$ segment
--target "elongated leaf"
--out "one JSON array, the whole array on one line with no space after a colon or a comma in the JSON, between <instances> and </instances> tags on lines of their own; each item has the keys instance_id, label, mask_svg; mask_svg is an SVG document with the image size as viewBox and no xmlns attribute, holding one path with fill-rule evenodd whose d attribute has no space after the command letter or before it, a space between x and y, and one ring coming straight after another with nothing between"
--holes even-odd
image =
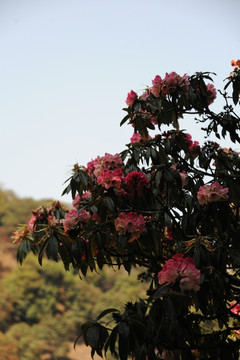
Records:
<instances>
[{"instance_id":1,"label":"elongated leaf","mask_svg":"<svg viewBox=\"0 0 240 360\"><path fill-rule=\"evenodd\" d=\"M115 206L114 202L111 197L107 196L106 196L103 201L104 201L105 206L112 212L114 212L115 208Z\"/></svg>"},{"instance_id":2,"label":"elongated leaf","mask_svg":"<svg viewBox=\"0 0 240 360\"><path fill-rule=\"evenodd\" d=\"M111 354L117 358L118 358L118 355L115 349L115 346L118 334L118 326L119 325L115 326L107 340L107 341L105 345L105 356L109 348L111 353Z\"/></svg>"},{"instance_id":3,"label":"elongated leaf","mask_svg":"<svg viewBox=\"0 0 240 360\"><path fill-rule=\"evenodd\" d=\"M49 238L48 244L46 249L46 253L48 258L51 258L57 262L58 262L58 258L59 246L57 238L53 235Z\"/></svg>"},{"instance_id":4,"label":"elongated leaf","mask_svg":"<svg viewBox=\"0 0 240 360\"><path fill-rule=\"evenodd\" d=\"M40 250L38 258L39 263L42 267L42 259L48 245L49 237L44 243L42 246L42 248Z\"/></svg>"},{"instance_id":5,"label":"elongated leaf","mask_svg":"<svg viewBox=\"0 0 240 360\"><path fill-rule=\"evenodd\" d=\"M122 120L120 123L120 127L121 126L129 119L130 115L128 113Z\"/></svg>"},{"instance_id":6,"label":"elongated leaf","mask_svg":"<svg viewBox=\"0 0 240 360\"><path fill-rule=\"evenodd\" d=\"M31 251L32 247L31 241L28 239L23 239L18 248L17 255L17 259L22 265L23 261L28 253Z\"/></svg>"},{"instance_id":7,"label":"elongated leaf","mask_svg":"<svg viewBox=\"0 0 240 360\"><path fill-rule=\"evenodd\" d=\"M237 87L235 87L234 86L232 95L233 97L233 101L235 105L237 105L239 96L239 93Z\"/></svg>"},{"instance_id":8,"label":"elongated leaf","mask_svg":"<svg viewBox=\"0 0 240 360\"><path fill-rule=\"evenodd\" d=\"M118 329L119 335L119 352L120 360L127 360L129 352L129 338L130 332L129 325L124 322L121 322L119 325Z\"/></svg>"},{"instance_id":9,"label":"elongated leaf","mask_svg":"<svg viewBox=\"0 0 240 360\"><path fill-rule=\"evenodd\" d=\"M114 308L108 308L110 309L106 309L99 314L96 319L96 321L97 321L106 315L113 312L118 312L120 311Z\"/></svg>"}]
</instances>

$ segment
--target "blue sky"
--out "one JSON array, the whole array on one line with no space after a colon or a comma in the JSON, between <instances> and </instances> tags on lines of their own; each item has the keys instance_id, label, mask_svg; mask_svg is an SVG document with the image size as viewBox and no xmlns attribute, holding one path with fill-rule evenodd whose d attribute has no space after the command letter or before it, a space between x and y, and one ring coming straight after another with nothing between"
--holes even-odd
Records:
<instances>
[{"instance_id":1,"label":"blue sky","mask_svg":"<svg viewBox=\"0 0 240 360\"><path fill-rule=\"evenodd\" d=\"M222 81L231 71L230 60L239 58L240 40L239 24L240 2L236 0L223 1L213 0L192 1L130 0L113 1L103 0L0 0L0 110L1 126L0 140L1 161L0 186L5 189L11 189L19 196L24 197L60 199L63 188L63 182L69 175L73 164L77 162L84 165L93 158L106 152L114 154L123 150L132 134L132 128L126 125L120 128L119 124L124 114L122 110L128 92L132 89L141 92L157 74L164 76L165 72L177 71L181 76L185 73L191 74L197 71L215 71L218 75L215 81L216 87L222 88ZM193 120L186 119L183 127L187 129L196 140L202 140ZM221 106L221 102L216 102L216 109Z\"/></svg>"}]
</instances>

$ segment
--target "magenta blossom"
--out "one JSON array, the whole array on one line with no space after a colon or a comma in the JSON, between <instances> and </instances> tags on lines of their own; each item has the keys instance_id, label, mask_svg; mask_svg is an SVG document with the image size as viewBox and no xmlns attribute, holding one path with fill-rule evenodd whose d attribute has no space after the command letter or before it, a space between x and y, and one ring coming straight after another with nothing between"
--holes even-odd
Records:
<instances>
[{"instance_id":1,"label":"magenta blossom","mask_svg":"<svg viewBox=\"0 0 240 360\"><path fill-rule=\"evenodd\" d=\"M141 134L139 132L135 132L137 133L134 133L130 140L131 142L131 144L140 143L142 139L142 138Z\"/></svg>"},{"instance_id":2,"label":"magenta blossom","mask_svg":"<svg viewBox=\"0 0 240 360\"><path fill-rule=\"evenodd\" d=\"M38 217L36 216L38 215L32 215L32 216L27 225L28 231L31 233L33 233L34 229L35 231L36 225L37 224L35 224Z\"/></svg>"},{"instance_id":3,"label":"magenta blossom","mask_svg":"<svg viewBox=\"0 0 240 360\"><path fill-rule=\"evenodd\" d=\"M145 222L143 216L134 212L131 212L127 213L121 212L118 217L115 221L115 228L119 235L123 235L127 233L127 232L131 234L132 235L129 241L130 242L134 241L135 240L140 237L145 228Z\"/></svg>"},{"instance_id":4,"label":"magenta blossom","mask_svg":"<svg viewBox=\"0 0 240 360\"><path fill-rule=\"evenodd\" d=\"M77 210L73 209L74 210L70 210L69 213L66 213L65 218L63 222L63 226L65 231L66 231L74 227L79 221L79 216Z\"/></svg>"},{"instance_id":5,"label":"magenta blossom","mask_svg":"<svg viewBox=\"0 0 240 360\"><path fill-rule=\"evenodd\" d=\"M106 189L112 188L113 187L117 189L120 189L122 181L122 180L124 176L123 172L119 169L115 169L113 170L106 170L100 173L100 174L97 178L97 183L102 186Z\"/></svg>"},{"instance_id":6,"label":"magenta blossom","mask_svg":"<svg viewBox=\"0 0 240 360\"><path fill-rule=\"evenodd\" d=\"M163 95L170 95L174 93L179 89L180 89L185 93L186 93L190 84L188 76L185 73L182 77L175 72L170 72L172 73L166 73L164 80L163 78L162 87L162 91Z\"/></svg>"},{"instance_id":7,"label":"magenta blossom","mask_svg":"<svg viewBox=\"0 0 240 360\"><path fill-rule=\"evenodd\" d=\"M81 195L77 194L76 195L72 202L73 207L77 209L81 207L81 201L82 201L86 199L91 199L91 195L92 196L90 191L85 191L87 192L83 193L81 197L79 196Z\"/></svg>"},{"instance_id":8,"label":"magenta blossom","mask_svg":"<svg viewBox=\"0 0 240 360\"><path fill-rule=\"evenodd\" d=\"M136 143L143 143L144 141L152 139L151 138L151 137L149 134L147 138L143 138L139 132L136 132L135 134L135 131L133 135L130 140L132 145Z\"/></svg>"},{"instance_id":9,"label":"magenta blossom","mask_svg":"<svg viewBox=\"0 0 240 360\"><path fill-rule=\"evenodd\" d=\"M128 93L126 101L126 104L131 107L132 107L133 104L137 98L137 93L132 90L130 91L132 92Z\"/></svg>"},{"instance_id":10,"label":"magenta blossom","mask_svg":"<svg viewBox=\"0 0 240 360\"><path fill-rule=\"evenodd\" d=\"M228 188L224 188L217 182L213 183L215 184L209 185L204 185L200 187L198 192L197 195L198 200L201 205L205 205L208 203L219 201L226 201L228 198Z\"/></svg>"},{"instance_id":11,"label":"magenta blossom","mask_svg":"<svg viewBox=\"0 0 240 360\"><path fill-rule=\"evenodd\" d=\"M149 186L149 181L146 177L142 172L132 171L127 175L125 179L127 187L127 190L130 196L133 197L136 195L140 196L142 195L144 190L146 190Z\"/></svg>"},{"instance_id":12,"label":"magenta blossom","mask_svg":"<svg viewBox=\"0 0 240 360\"><path fill-rule=\"evenodd\" d=\"M178 280L180 280L180 288L182 292L186 290L190 290L199 291L200 287L200 271L195 267L194 260L189 257L184 258L183 254L180 253L175 255L169 260L165 263L162 270L158 274L158 282L163 285L173 284Z\"/></svg>"},{"instance_id":13,"label":"magenta blossom","mask_svg":"<svg viewBox=\"0 0 240 360\"><path fill-rule=\"evenodd\" d=\"M85 211L84 209L80 211L78 218L80 222L87 223L91 217L90 213L87 211Z\"/></svg>"},{"instance_id":14,"label":"magenta blossom","mask_svg":"<svg viewBox=\"0 0 240 360\"><path fill-rule=\"evenodd\" d=\"M199 150L199 142L197 141L192 141L192 136L188 133L183 134L185 135L186 143L191 154L194 155L196 152L198 148Z\"/></svg>"},{"instance_id":15,"label":"magenta blossom","mask_svg":"<svg viewBox=\"0 0 240 360\"><path fill-rule=\"evenodd\" d=\"M232 313L236 314L234 315L239 315L240 317L240 303L235 303L235 306L231 308Z\"/></svg>"},{"instance_id":16,"label":"magenta blossom","mask_svg":"<svg viewBox=\"0 0 240 360\"><path fill-rule=\"evenodd\" d=\"M78 208L80 207L81 199L80 195L78 194L76 194L72 202L73 207L77 209Z\"/></svg>"},{"instance_id":17,"label":"magenta blossom","mask_svg":"<svg viewBox=\"0 0 240 360\"><path fill-rule=\"evenodd\" d=\"M153 81L152 80L152 85L153 85L151 89L151 93L156 97L159 97L161 89L162 79L159 75L156 75Z\"/></svg>"},{"instance_id":18,"label":"magenta blossom","mask_svg":"<svg viewBox=\"0 0 240 360\"><path fill-rule=\"evenodd\" d=\"M214 85L209 83L208 85L207 83L207 102L209 106L216 98L217 94L217 92L215 88Z\"/></svg>"},{"instance_id":19,"label":"magenta blossom","mask_svg":"<svg viewBox=\"0 0 240 360\"><path fill-rule=\"evenodd\" d=\"M108 154L110 153L105 153L105 156L99 157L99 156L94 160L93 160L87 164L88 173L97 177L99 176L101 172L107 169L120 168L122 168L123 164L122 158L121 157L118 153L114 155Z\"/></svg>"}]
</instances>

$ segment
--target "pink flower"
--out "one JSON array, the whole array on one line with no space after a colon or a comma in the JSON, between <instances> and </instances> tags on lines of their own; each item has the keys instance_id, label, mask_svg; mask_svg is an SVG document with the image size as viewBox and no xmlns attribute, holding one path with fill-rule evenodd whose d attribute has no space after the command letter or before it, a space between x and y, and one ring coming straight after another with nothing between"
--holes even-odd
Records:
<instances>
[{"instance_id":1,"label":"pink flower","mask_svg":"<svg viewBox=\"0 0 240 360\"><path fill-rule=\"evenodd\" d=\"M226 201L228 198L228 188L224 188L217 182L213 183L215 184L209 185L204 185L200 187L198 192L197 195L198 200L201 205L204 205L208 203L219 201Z\"/></svg>"},{"instance_id":2,"label":"pink flower","mask_svg":"<svg viewBox=\"0 0 240 360\"><path fill-rule=\"evenodd\" d=\"M140 237L145 228L145 222L143 216L134 212L131 212L127 213L121 212L118 217L115 221L115 228L119 235L124 235L128 232L132 235L129 241L130 242L134 241L135 240Z\"/></svg>"},{"instance_id":3,"label":"pink flower","mask_svg":"<svg viewBox=\"0 0 240 360\"><path fill-rule=\"evenodd\" d=\"M70 210L69 213L66 213L65 218L63 222L63 226L65 231L66 231L74 227L79 221L79 216L77 210L73 209L74 210Z\"/></svg>"},{"instance_id":4,"label":"pink flower","mask_svg":"<svg viewBox=\"0 0 240 360\"><path fill-rule=\"evenodd\" d=\"M177 91L179 89L180 89L185 93L186 93L190 84L188 76L185 73L181 78L181 76L174 72L169 73L166 73L164 80L163 78L162 87L162 91L163 95L170 95Z\"/></svg>"},{"instance_id":5,"label":"pink flower","mask_svg":"<svg viewBox=\"0 0 240 360\"><path fill-rule=\"evenodd\" d=\"M81 213L78 213L78 211L74 209L72 210L70 210L69 213L66 213L65 218L63 222L63 226L65 231L66 231L72 228L78 224L79 222L86 223L88 222L91 216L89 212L85 211L84 209L79 212Z\"/></svg>"},{"instance_id":6,"label":"pink flower","mask_svg":"<svg viewBox=\"0 0 240 360\"><path fill-rule=\"evenodd\" d=\"M113 187L117 189L120 189L122 181L122 180L124 176L123 172L119 169L116 169L112 170L106 170L100 173L100 174L97 178L97 183L102 186L106 189Z\"/></svg>"},{"instance_id":7,"label":"pink flower","mask_svg":"<svg viewBox=\"0 0 240 360\"><path fill-rule=\"evenodd\" d=\"M72 202L73 207L77 208L76 209L80 207L81 198L79 194L77 193Z\"/></svg>"},{"instance_id":8,"label":"pink flower","mask_svg":"<svg viewBox=\"0 0 240 360\"><path fill-rule=\"evenodd\" d=\"M54 215L49 215L47 219L48 221L48 223L50 227L54 227L59 224L59 220L57 219L56 218Z\"/></svg>"},{"instance_id":9,"label":"pink flower","mask_svg":"<svg viewBox=\"0 0 240 360\"><path fill-rule=\"evenodd\" d=\"M134 133L130 140L131 142L131 144L140 143L142 139L142 138L140 133L136 132L137 133Z\"/></svg>"},{"instance_id":10,"label":"pink flower","mask_svg":"<svg viewBox=\"0 0 240 360\"><path fill-rule=\"evenodd\" d=\"M199 147L199 142L197 141L192 141L192 137L189 133L185 133L186 142L188 146L189 150L192 155L194 155Z\"/></svg>"},{"instance_id":11,"label":"pink flower","mask_svg":"<svg viewBox=\"0 0 240 360\"><path fill-rule=\"evenodd\" d=\"M123 166L123 162L121 157L118 153L114 155L108 154L110 153L105 153L105 156L103 157L105 164L106 168L121 168Z\"/></svg>"},{"instance_id":12,"label":"pink flower","mask_svg":"<svg viewBox=\"0 0 240 360\"><path fill-rule=\"evenodd\" d=\"M134 102L137 98L137 93L132 90L130 91L132 92L128 93L126 101L126 104L131 107L132 107L132 106Z\"/></svg>"},{"instance_id":13,"label":"pink flower","mask_svg":"<svg viewBox=\"0 0 240 360\"><path fill-rule=\"evenodd\" d=\"M190 290L199 291L200 287L200 271L195 267L194 260L189 257L184 258L182 253L175 255L169 260L165 263L162 270L158 274L158 280L159 284L165 284L167 285L172 283L174 284L178 279L181 282L179 283L181 291Z\"/></svg>"},{"instance_id":14,"label":"pink flower","mask_svg":"<svg viewBox=\"0 0 240 360\"><path fill-rule=\"evenodd\" d=\"M122 158L121 157L118 153L114 155L113 155L106 153L105 152L105 156L101 157L98 156L95 160L93 160L87 164L88 173L97 177L99 176L101 172L107 169L118 168L122 168L123 164Z\"/></svg>"},{"instance_id":15,"label":"pink flower","mask_svg":"<svg viewBox=\"0 0 240 360\"><path fill-rule=\"evenodd\" d=\"M192 154L196 153L197 149L199 149L199 142L197 141L193 141L191 145L189 146L189 150L191 153Z\"/></svg>"},{"instance_id":16,"label":"pink flower","mask_svg":"<svg viewBox=\"0 0 240 360\"><path fill-rule=\"evenodd\" d=\"M209 106L216 98L217 94L217 92L215 88L214 85L209 83L208 85L207 83L207 102Z\"/></svg>"},{"instance_id":17,"label":"pink flower","mask_svg":"<svg viewBox=\"0 0 240 360\"><path fill-rule=\"evenodd\" d=\"M144 91L142 95L140 95L139 99L142 100L147 100L149 96L148 92L146 91Z\"/></svg>"},{"instance_id":18,"label":"pink flower","mask_svg":"<svg viewBox=\"0 0 240 360\"><path fill-rule=\"evenodd\" d=\"M76 195L72 202L73 207L77 209L81 207L81 202L86 199L91 199L91 195L92 196L90 191L85 191L87 192L83 193L81 197L79 196L81 195L77 194Z\"/></svg>"},{"instance_id":19,"label":"pink flower","mask_svg":"<svg viewBox=\"0 0 240 360\"><path fill-rule=\"evenodd\" d=\"M192 137L189 133L185 133L186 142L189 148L192 144Z\"/></svg>"},{"instance_id":20,"label":"pink flower","mask_svg":"<svg viewBox=\"0 0 240 360\"><path fill-rule=\"evenodd\" d=\"M235 305L231 310L233 313L240 316L240 304L238 303L235 304Z\"/></svg>"},{"instance_id":21,"label":"pink flower","mask_svg":"<svg viewBox=\"0 0 240 360\"><path fill-rule=\"evenodd\" d=\"M162 78L158 75L157 74L152 82L152 86L153 85L151 89L151 93L156 97L160 97L159 96L161 90Z\"/></svg>"},{"instance_id":22,"label":"pink flower","mask_svg":"<svg viewBox=\"0 0 240 360\"><path fill-rule=\"evenodd\" d=\"M79 214L78 218L80 222L87 223L91 217L90 213L87 211L86 212L83 208Z\"/></svg>"},{"instance_id":23,"label":"pink flower","mask_svg":"<svg viewBox=\"0 0 240 360\"><path fill-rule=\"evenodd\" d=\"M35 223L38 217L36 216L38 215L32 215L32 216L27 225L28 230L30 233L34 233L32 232L34 231L36 227Z\"/></svg>"},{"instance_id":24,"label":"pink flower","mask_svg":"<svg viewBox=\"0 0 240 360\"><path fill-rule=\"evenodd\" d=\"M25 237L26 239L29 233L29 231L26 227L26 225L24 229L19 231L13 232L13 236L12 236L14 244L16 242L20 242L18 243L22 242L22 241Z\"/></svg>"},{"instance_id":25,"label":"pink flower","mask_svg":"<svg viewBox=\"0 0 240 360\"><path fill-rule=\"evenodd\" d=\"M143 138L139 132L136 132L135 134L135 131L133 135L130 140L131 142L131 144L140 143L145 142L143 141L150 140L151 138L151 137L149 134L147 138Z\"/></svg>"},{"instance_id":26,"label":"pink flower","mask_svg":"<svg viewBox=\"0 0 240 360\"><path fill-rule=\"evenodd\" d=\"M134 195L140 196L144 193L142 192L149 187L149 181L146 177L142 172L132 171L127 175L125 179L127 187L127 191L128 191L130 196L132 197L136 196Z\"/></svg>"}]
</instances>

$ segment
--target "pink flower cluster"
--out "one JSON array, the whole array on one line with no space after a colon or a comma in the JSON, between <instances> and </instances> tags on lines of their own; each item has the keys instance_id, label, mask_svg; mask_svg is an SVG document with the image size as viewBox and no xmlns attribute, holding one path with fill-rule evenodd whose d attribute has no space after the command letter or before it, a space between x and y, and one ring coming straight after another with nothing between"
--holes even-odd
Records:
<instances>
[{"instance_id":1,"label":"pink flower cluster","mask_svg":"<svg viewBox=\"0 0 240 360\"><path fill-rule=\"evenodd\" d=\"M236 303L234 307L233 306L231 310L235 315L239 315L240 317L240 303Z\"/></svg>"},{"instance_id":2,"label":"pink flower cluster","mask_svg":"<svg viewBox=\"0 0 240 360\"><path fill-rule=\"evenodd\" d=\"M92 174L96 176L97 177L99 176L101 172L107 169L120 168L122 168L123 164L122 158L121 157L118 153L114 155L108 154L110 153L105 153L105 156L101 157L98 156L95 160L93 160L87 164L87 169L89 174L92 175Z\"/></svg>"},{"instance_id":3,"label":"pink flower cluster","mask_svg":"<svg viewBox=\"0 0 240 360\"><path fill-rule=\"evenodd\" d=\"M32 215L27 225L28 231L31 233L33 233L36 227L36 221L39 220L43 220L47 213L49 214L47 215L51 215L51 210L53 209L47 209L42 206L41 206L35 210L32 211Z\"/></svg>"},{"instance_id":4,"label":"pink flower cluster","mask_svg":"<svg viewBox=\"0 0 240 360\"><path fill-rule=\"evenodd\" d=\"M162 81L163 81L161 77L158 75L157 74L152 82L152 85L151 92L155 97L159 97L161 91L162 85Z\"/></svg>"},{"instance_id":5,"label":"pink flower cluster","mask_svg":"<svg viewBox=\"0 0 240 360\"><path fill-rule=\"evenodd\" d=\"M142 137L140 133L139 132L135 132L137 133L134 133L130 140L131 142L131 144L140 143L142 141Z\"/></svg>"},{"instance_id":6,"label":"pink flower cluster","mask_svg":"<svg viewBox=\"0 0 240 360\"><path fill-rule=\"evenodd\" d=\"M212 104L215 99L216 99L217 93L216 89L215 89L214 85L209 83L208 85L207 83L207 101L208 105Z\"/></svg>"},{"instance_id":7,"label":"pink flower cluster","mask_svg":"<svg viewBox=\"0 0 240 360\"><path fill-rule=\"evenodd\" d=\"M128 93L126 101L126 104L131 107L132 107L132 106L134 102L137 98L137 93L132 90L131 89L130 93Z\"/></svg>"},{"instance_id":8,"label":"pink flower cluster","mask_svg":"<svg viewBox=\"0 0 240 360\"><path fill-rule=\"evenodd\" d=\"M48 215L47 219L48 221L48 225L51 227L55 227L60 224L60 223L59 219L55 219L57 218L53 215ZM61 222L63 221L62 219Z\"/></svg>"},{"instance_id":9,"label":"pink flower cluster","mask_svg":"<svg viewBox=\"0 0 240 360\"><path fill-rule=\"evenodd\" d=\"M25 228L15 232L13 232L13 236L12 236L14 244L16 242L17 242L21 243L23 239L28 237L29 233L28 229L27 229L25 225Z\"/></svg>"},{"instance_id":10,"label":"pink flower cluster","mask_svg":"<svg viewBox=\"0 0 240 360\"><path fill-rule=\"evenodd\" d=\"M77 209L81 207L81 202L85 200L86 199L91 199L91 192L89 191L85 191L87 192L83 193L81 197L79 196L81 195L77 194L76 195L72 202L73 207Z\"/></svg>"},{"instance_id":11,"label":"pink flower cluster","mask_svg":"<svg viewBox=\"0 0 240 360\"><path fill-rule=\"evenodd\" d=\"M220 201L226 201L228 198L228 188L224 188L217 182L214 183L210 185L204 185L200 187L198 192L197 195L198 200L201 205L204 205L208 203Z\"/></svg>"},{"instance_id":12,"label":"pink flower cluster","mask_svg":"<svg viewBox=\"0 0 240 360\"><path fill-rule=\"evenodd\" d=\"M125 179L128 193L133 198L135 195L140 196L144 193L142 192L149 187L149 181L146 177L142 172L132 171L127 175Z\"/></svg>"},{"instance_id":13,"label":"pink flower cluster","mask_svg":"<svg viewBox=\"0 0 240 360\"><path fill-rule=\"evenodd\" d=\"M48 207L41 206L35 210L32 211L32 215L27 225L27 229L31 235L36 230L37 224L37 223L42 225L40 226L46 226L55 227L62 224L64 214L63 216L62 214L60 219L55 217L55 211L60 209L61 208L63 215L65 212L65 210L58 200L54 202Z\"/></svg>"},{"instance_id":14,"label":"pink flower cluster","mask_svg":"<svg viewBox=\"0 0 240 360\"><path fill-rule=\"evenodd\" d=\"M192 136L189 134L187 133L185 134L186 138L186 142L188 146L189 150L192 155L194 155L199 147L199 142L197 141L192 141Z\"/></svg>"},{"instance_id":15,"label":"pink flower cluster","mask_svg":"<svg viewBox=\"0 0 240 360\"><path fill-rule=\"evenodd\" d=\"M108 189L112 187L118 189L120 189L122 182L123 177L124 179L124 175L121 169L115 169L113 170L108 170L102 171L98 177L97 178L97 183L102 186L106 189Z\"/></svg>"},{"instance_id":16,"label":"pink flower cluster","mask_svg":"<svg viewBox=\"0 0 240 360\"><path fill-rule=\"evenodd\" d=\"M147 140L150 140L151 138L151 137L149 134L147 138L143 138L139 132L135 132L137 133L134 133L130 140L132 145L136 143L142 143Z\"/></svg>"},{"instance_id":17,"label":"pink flower cluster","mask_svg":"<svg viewBox=\"0 0 240 360\"><path fill-rule=\"evenodd\" d=\"M46 217L47 217L48 224L53 227L59 224L59 220L57 220L52 212L53 208L48 208L40 207L36 210L32 211L33 214L30 219L27 225L27 230L28 228L29 233L33 233L36 229L36 224L37 220L43 220L45 216Z\"/></svg>"},{"instance_id":18,"label":"pink flower cluster","mask_svg":"<svg viewBox=\"0 0 240 360\"><path fill-rule=\"evenodd\" d=\"M63 222L63 226L65 231L67 231L75 226L80 222L85 223L87 223L91 216L90 213L84 210L82 210L79 214L77 210L73 209L74 210L70 210L67 214L66 212L65 218Z\"/></svg>"},{"instance_id":19,"label":"pink flower cluster","mask_svg":"<svg viewBox=\"0 0 240 360\"><path fill-rule=\"evenodd\" d=\"M121 212L118 217L118 218L115 219L115 228L119 235L123 235L127 233L127 232L131 234L131 238L130 238L129 242L131 242L135 240L140 237L140 236L143 232L145 228L145 221L142 215L134 212L124 213L126 212Z\"/></svg>"},{"instance_id":20,"label":"pink flower cluster","mask_svg":"<svg viewBox=\"0 0 240 360\"><path fill-rule=\"evenodd\" d=\"M183 254L180 253L175 255L169 260L165 263L162 270L158 274L158 280L159 284L174 284L177 280L181 280L179 281L181 291L189 290L200 291L200 271L195 267L194 260L189 257L184 258Z\"/></svg>"},{"instance_id":21,"label":"pink flower cluster","mask_svg":"<svg viewBox=\"0 0 240 360\"><path fill-rule=\"evenodd\" d=\"M170 73L166 73L165 78L163 79L158 75L156 76L152 82L152 85L151 92L155 97L159 97L160 93L163 96L170 95L174 93L179 89L180 89L185 93L186 93L190 84L188 76L185 74L182 76L178 75L175 71Z\"/></svg>"}]
</instances>

